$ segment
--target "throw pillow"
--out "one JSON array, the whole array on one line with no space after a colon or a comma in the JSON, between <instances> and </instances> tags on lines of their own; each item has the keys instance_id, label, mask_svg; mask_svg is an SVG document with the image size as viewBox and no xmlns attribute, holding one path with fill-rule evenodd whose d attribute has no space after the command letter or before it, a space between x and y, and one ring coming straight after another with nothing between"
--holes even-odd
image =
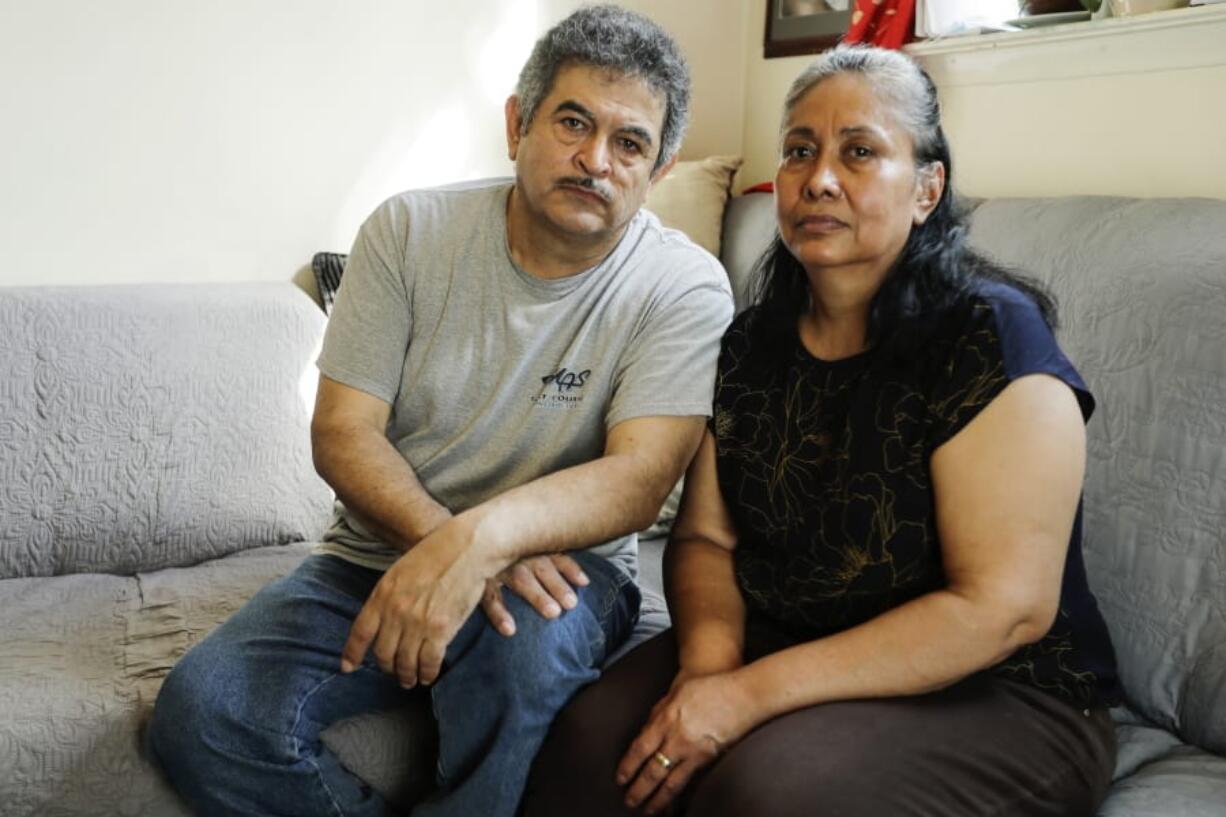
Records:
<instances>
[{"instance_id":1,"label":"throw pillow","mask_svg":"<svg viewBox=\"0 0 1226 817\"><path fill-rule=\"evenodd\" d=\"M722 225L725 206L731 193L733 179L742 162L741 157L715 156L701 160L678 162L666 176L649 191L646 201L646 208L656 214L664 225L684 232L692 240L717 257L720 253Z\"/></svg>"},{"instance_id":2,"label":"throw pillow","mask_svg":"<svg viewBox=\"0 0 1226 817\"><path fill-rule=\"evenodd\" d=\"M312 261L312 267L322 308L325 314L329 314L339 287L345 264L348 255L328 252L319 252L314 255Z\"/></svg>"}]
</instances>

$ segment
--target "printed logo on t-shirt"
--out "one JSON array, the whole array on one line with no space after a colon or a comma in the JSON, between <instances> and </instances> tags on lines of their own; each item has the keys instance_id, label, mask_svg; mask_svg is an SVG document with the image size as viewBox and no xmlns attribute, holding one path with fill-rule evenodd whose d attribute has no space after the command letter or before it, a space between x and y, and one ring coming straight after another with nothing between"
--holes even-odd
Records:
<instances>
[{"instance_id":1,"label":"printed logo on t-shirt","mask_svg":"<svg viewBox=\"0 0 1226 817\"><path fill-rule=\"evenodd\" d=\"M537 395L533 396L532 403L537 406L558 407L572 406L582 402L584 397L582 390L591 372L590 368L576 372L564 367L542 377L543 390Z\"/></svg>"}]
</instances>

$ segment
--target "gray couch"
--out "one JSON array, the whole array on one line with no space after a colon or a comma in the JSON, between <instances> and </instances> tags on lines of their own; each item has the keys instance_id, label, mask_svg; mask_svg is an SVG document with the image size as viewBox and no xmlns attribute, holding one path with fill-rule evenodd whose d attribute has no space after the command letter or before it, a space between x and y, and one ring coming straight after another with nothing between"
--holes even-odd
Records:
<instances>
[{"instance_id":1,"label":"gray couch","mask_svg":"<svg viewBox=\"0 0 1226 817\"><path fill-rule=\"evenodd\" d=\"M179 656L270 579L293 568L324 524L330 496L311 468L307 437L314 357L325 319L301 290L285 285L0 289L0 814L12 817L70 815L178 815L188 813L139 753L138 736L162 678ZM1100 814L1106 817L1222 817L1226 812L1226 284L1226 201L1071 199L986 201L974 213L974 243L1049 282L1061 300L1064 344L1100 399L1091 427L1086 500L1087 557L1092 581L1115 639L1129 706L1116 711L1120 746L1116 783ZM351 768L395 801L406 802L429 785L430 719L420 702L401 711L347 721L324 736ZM746 292L747 270L773 229L770 196L734 199L726 215L723 257L740 297ZM658 588L660 540L643 542L643 580ZM639 637L665 621L654 596Z\"/></svg>"}]
</instances>

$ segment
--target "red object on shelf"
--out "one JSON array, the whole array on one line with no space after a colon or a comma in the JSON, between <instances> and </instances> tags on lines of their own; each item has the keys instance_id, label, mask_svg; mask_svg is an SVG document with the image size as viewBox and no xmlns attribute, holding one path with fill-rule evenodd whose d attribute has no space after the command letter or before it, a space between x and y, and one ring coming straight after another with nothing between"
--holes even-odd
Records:
<instances>
[{"instance_id":1,"label":"red object on shelf","mask_svg":"<svg viewBox=\"0 0 1226 817\"><path fill-rule=\"evenodd\" d=\"M863 43L897 50L914 38L915 0L856 0L849 29L843 41L849 43Z\"/></svg>"},{"instance_id":2,"label":"red object on shelf","mask_svg":"<svg viewBox=\"0 0 1226 817\"><path fill-rule=\"evenodd\" d=\"M774 193L773 182L767 181L746 188L742 191L742 195L753 193Z\"/></svg>"}]
</instances>

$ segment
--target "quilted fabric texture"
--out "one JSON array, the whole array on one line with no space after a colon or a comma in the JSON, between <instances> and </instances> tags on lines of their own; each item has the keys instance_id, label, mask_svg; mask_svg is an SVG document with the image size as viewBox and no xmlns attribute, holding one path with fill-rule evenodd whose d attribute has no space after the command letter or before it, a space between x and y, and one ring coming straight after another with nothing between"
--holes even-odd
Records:
<instances>
[{"instance_id":1,"label":"quilted fabric texture","mask_svg":"<svg viewBox=\"0 0 1226 817\"><path fill-rule=\"evenodd\" d=\"M1135 710L1189 742L1222 753L1226 748L1226 480L1226 202L1083 198L985 201L974 213L972 241L1000 260L1039 277L1053 289L1061 304L1063 345L1099 399L1099 409L1090 424L1085 503L1086 559L1090 580L1113 635L1126 694Z\"/></svg>"},{"instance_id":2,"label":"quilted fabric texture","mask_svg":"<svg viewBox=\"0 0 1226 817\"><path fill-rule=\"evenodd\" d=\"M99 571L123 574L197 562L246 548L315 538L326 520L330 494L311 465L308 428L310 407L304 400L302 383L314 384L313 360L325 318L306 296L289 284L250 284L224 287L174 286L0 289L0 485L0 579Z\"/></svg>"},{"instance_id":3,"label":"quilted fabric texture","mask_svg":"<svg viewBox=\"0 0 1226 817\"><path fill-rule=\"evenodd\" d=\"M1191 746L1182 745L1173 749L1166 755L1142 767L1139 771L1114 785L1099 810L1098 817L1221 817L1226 811L1226 758L1210 754Z\"/></svg>"},{"instance_id":4,"label":"quilted fabric texture","mask_svg":"<svg viewBox=\"0 0 1226 817\"><path fill-rule=\"evenodd\" d=\"M140 752L141 733L163 679L179 658L266 583L291 570L307 554L309 546L300 544L249 550L187 569L172 569L134 576L78 575L0 581L0 715L0 813L8 817L59 817L63 815L121 815L125 817L187 817L189 811Z\"/></svg>"}]
</instances>

